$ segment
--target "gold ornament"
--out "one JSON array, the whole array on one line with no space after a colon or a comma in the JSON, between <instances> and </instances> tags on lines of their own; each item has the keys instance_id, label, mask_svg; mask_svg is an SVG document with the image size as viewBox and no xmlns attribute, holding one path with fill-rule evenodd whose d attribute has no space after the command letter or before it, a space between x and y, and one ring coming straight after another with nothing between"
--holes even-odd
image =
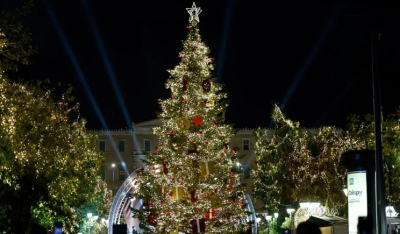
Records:
<instances>
[{"instance_id":1,"label":"gold ornament","mask_svg":"<svg viewBox=\"0 0 400 234\"><path fill-rule=\"evenodd\" d=\"M179 129L181 130L185 130L189 129L191 123L190 122L187 118L183 117L183 118L178 119L177 124Z\"/></svg>"}]
</instances>

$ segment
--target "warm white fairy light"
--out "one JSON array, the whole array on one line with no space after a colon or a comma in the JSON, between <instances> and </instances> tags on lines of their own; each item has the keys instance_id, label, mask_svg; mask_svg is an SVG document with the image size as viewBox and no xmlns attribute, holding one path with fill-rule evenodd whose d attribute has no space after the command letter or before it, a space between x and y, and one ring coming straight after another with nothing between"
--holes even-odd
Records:
<instances>
[{"instance_id":1,"label":"warm white fairy light","mask_svg":"<svg viewBox=\"0 0 400 234\"><path fill-rule=\"evenodd\" d=\"M197 22L201 22L199 20L199 15L202 11L201 9L196 7L195 2L193 2L192 8L186 8L186 9L190 15L189 22L193 22L191 21L196 20Z\"/></svg>"},{"instance_id":2,"label":"warm white fairy light","mask_svg":"<svg viewBox=\"0 0 400 234\"><path fill-rule=\"evenodd\" d=\"M247 218L242 206L246 205L244 201L244 190L240 183L241 174L235 165L238 160L235 150L227 147L233 135L233 130L232 126L224 124L224 111L227 105L220 101L228 96L221 92L222 84L214 83L216 79L211 77L212 63L213 59L208 57L209 49L202 41L196 24L191 23L188 29L188 38L183 44L184 49L179 54L181 61L174 69L168 71L171 75L166 84L166 88L171 89L171 98L159 101L162 112L158 114L162 121L162 126L152 129L159 139L157 154L149 154L145 162L149 169L139 173L137 196L145 200L151 200L152 205L146 203L150 208L138 212L137 216L142 223L150 224L145 231L151 233L163 231L178 231L186 232L189 223L192 219L204 217L210 212L212 201L218 197L224 206L215 208L219 215L206 221L208 230L214 232L227 232L231 233L235 230L246 230L248 226L241 223ZM193 5L190 12L193 21L201 11ZM174 197L180 188L184 191L182 200L175 201ZM143 185L150 181L155 189L151 190ZM154 165L162 165L162 168L154 170ZM211 100L215 102L213 106L206 106ZM191 122L189 126L183 125L187 121ZM149 217L158 223L152 224ZM208 165L213 165L211 173ZM205 167L203 173L200 164Z\"/></svg>"}]
</instances>

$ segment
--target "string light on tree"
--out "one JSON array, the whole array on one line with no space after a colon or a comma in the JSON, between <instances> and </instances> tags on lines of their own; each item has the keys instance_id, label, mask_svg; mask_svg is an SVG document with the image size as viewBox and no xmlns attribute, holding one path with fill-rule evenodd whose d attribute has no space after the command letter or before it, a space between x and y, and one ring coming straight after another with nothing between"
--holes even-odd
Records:
<instances>
[{"instance_id":1,"label":"string light on tree","mask_svg":"<svg viewBox=\"0 0 400 234\"><path fill-rule=\"evenodd\" d=\"M227 93L221 92L222 84L217 84L211 74L214 64L212 58L208 57L210 50L201 39L198 26L201 10L193 3L192 8L186 8L190 16L186 40L183 43L183 50L178 54L182 61L172 70L168 70L170 76L166 83L166 88L171 90L171 98L157 101L163 111L158 115L162 121L162 126L154 128L154 134L158 136L159 144L157 153L148 153L144 162L147 168L138 177L138 189L135 196L153 205L135 211L135 217L140 220L140 228L147 233L245 233L249 226L247 219L249 215L246 211L245 192L240 181L241 173L240 168L235 166L240 156L233 150L225 150L234 134L233 127L224 123L224 114L227 107ZM151 170L157 165L163 165L163 172ZM213 105L204 105L204 103L213 103Z\"/></svg>"}]
</instances>

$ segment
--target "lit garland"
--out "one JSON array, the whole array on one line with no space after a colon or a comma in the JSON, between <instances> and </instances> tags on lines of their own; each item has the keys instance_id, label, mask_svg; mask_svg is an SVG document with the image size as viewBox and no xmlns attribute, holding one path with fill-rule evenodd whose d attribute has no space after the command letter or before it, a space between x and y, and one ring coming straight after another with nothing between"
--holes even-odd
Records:
<instances>
[{"instance_id":1,"label":"lit garland","mask_svg":"<svg viewBox=\"0 0 400 234\"><path fill-rule=\"evenodd\" d=\"M201 40L197 21L193 19L188 27L188 37L183 43L184 50L178 54L182 61L174 69L168 71L171 76L166 83L166 88L171 90L172 98L158 101L163 111L158 115L162 120L162 126L155 128L154 133L159 137L159 144L157 148L157 154L148 154L144 162L147 169L138 173L138 187L134 196L142 199L144 204L142 209L135 210L134 216L140 220L140 227L147 233L181 232L186 233L198 232L215 233L244 233L248 228L247 220L249 213L245 211L246 204L244 186L240 183L241 171L236 165L239 158L235 149L231 149L228 145L234 134L232 126L224 124L224 112L228 105L226 99L228 94L221 92L223 86L215 82L211 75L214 66L213 59L207 56L210 52L208 48ZM196 7L197 14L201 11ZM198 225L203 227L193 227Z\"/></svg>"}]
</instances>

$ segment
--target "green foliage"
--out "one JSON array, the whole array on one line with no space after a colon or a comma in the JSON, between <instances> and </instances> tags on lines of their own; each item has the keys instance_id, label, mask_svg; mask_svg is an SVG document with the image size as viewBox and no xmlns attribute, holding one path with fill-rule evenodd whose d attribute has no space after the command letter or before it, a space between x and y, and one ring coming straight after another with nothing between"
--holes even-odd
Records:
<instances>
[{"instance_id":1,"label":"green foliage","mask_svg":"<svg viewBox=\"0 0 400 234\"><path fill-rule=\"evenodd\" d=\"M85 125L85 120L80 118L78 105L71 106L68 102L71 98L69 89L59 100L52 97L52 90L44 90L41 82L22 85L9 80L3 75L0 79L0 150L1 161L0 170L0 230L7 230L11 233L23 233L30 223L39 223L50 229L55 221L62 221L66 230L72 232L78 228L79 221L82 217L77 211L90 205L101 208L101 212L105 215L104 203L105 185L101 183L99 170L105 159L103 154L95 150L96 136L87 132Z\"/></svg>"},{"instance_id":2,"label":"green foliage","mask_svg":"<svg viewBox=\"0 0 400 234\"><path fill-rule=\"evenodd\" d=\"M157 153L149 153L144 161L147 169L138 173L137 190L133 196L144 200L143 208L134 210L134 217L140 219L140 227L146 233L164 233L177 230L186 233L192 233L191 222L205 218L206 233L245 233L253 223L246 221L250 214L245 210L246 204L244 187L240 179L242 173L236 164L241 156L237 154L237 149L227 147L235 133L232 126L224 123L224 116L227 105L226 98L226 93L221 92L222 85L214 82L215 78L211 78L211 71L213 67L213 60L208 57L209 49L201 39L197 24L193 22L188 28L188 37L183 44L184 50L180 52L181 62L174 69L169 71L171 77L167 80L166 87L171 89L172 98L159 101L162 109L158 116L162 119L162 126L153 129L158 138ZM177 188L181 189L182 198L174 198ZM209 212L214 210L214 217L208 217ZM202 123L195 122L200 118ZM206 172L206 162L209 170Z\"/></svg>"},{"instance_id":3,"label":"green foliage","mask_svg":"<svg viewBox=\"0 0 400 234\"><path fill-rule=\"evenodd\" d=\"M318 129L302 129L299 123L286 118L276 104L272 112L272 119L275 124L272 135L267 136L268 130L259 128L256 132L257 140L255 145L256 151L256 163L257 167L253 172L255 198L262 201L264 205L264 209L271 213L278 211L281 213L286 213L285 209L296 204L300 201L318 201L330 209L331 213L337 214L343 210L346 200L342 190L345 183L345 170L339 163L339 154L345 147L343 143L343 136L340 131L332 127L322 127Z\"/></svg>"},{"instance_id":4,"label":"green foliage","mask_svg":"<svg viewBox=\"0 0 400 234\"><path fill-rule=\"evenodd\" d=\"M400 108L394 113L388 114L387 118L383 120L381 125L382 129L382 151L384 162L385 190L386 201L388 205L394 206L396 210L400 210L400 146L400 129L399 125L400 113ZM357 143L355 149L375 149L375 140L374 115L368 115L360 116L354 115L349 116L348 133L348 138L352 140L353 143Z\"/></svg>"},{"instance_id":5,"label":"green foliage","mask_svg":"<svg viewBox=\"0 0 400 234\"><path fill-rule=\"evenodd\" d=\"M373 115L349 115L347 128L343 130L325 126L315 129L301 129L299 123L286 118L276 104L271 115L275 125L273 133L267 136L268 130L259 128L256 132L257 136L256 149L256 160L257 168L253 171L255 197L263 202L266 210L270 212L281 211L287 206L291 206L301 201L317 201L327 208L327 215L339 215L346 216L346 200L342 191L345 184L346 169L340 163L339 153L355 150L375 149L375 127ZM400 109L395 113L389 115L382 123L382 140L384 160L386 199L388 205L393 205L398 211L400 207L400 148L400 129L399 125Z\"/></svg>"},{"instance_id":6,"label":"green foliage","mask_svg":"<svg viewBox=\"0 0 400 234\"><path fill-rule=\"evenodd\" d=\"M4 71L10 71L14 72L18 71L21 65L27 65L31 63L30 57L37 52L37 48L30 43L32 43L31 34L23 27L22 18L27 16L31 11L33 7L33 1L30 0L25 2L22 7L13 10L9 12L3 11L0 12L0 68Z\"/></svg>"}]
</instances>

